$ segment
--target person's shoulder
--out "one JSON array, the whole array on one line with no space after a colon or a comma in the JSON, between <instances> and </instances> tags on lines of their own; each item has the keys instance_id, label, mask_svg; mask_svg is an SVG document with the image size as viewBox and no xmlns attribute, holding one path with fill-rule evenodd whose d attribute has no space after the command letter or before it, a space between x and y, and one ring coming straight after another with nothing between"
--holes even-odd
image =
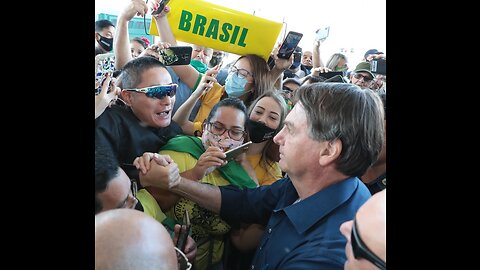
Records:
<instances>
[{"instance_id":1,"label":"person's shoulder","mask_svg":"<svg viewBox=\"0 0 480 270\"><path fill-rule=\"evenodd\" d=\"M166 68L170 75L172 79L172 82L178 84L179 88L180 87L184 85L186 86L186 84L181 81L179 77L172 68L173 67L167 66L166 67Z\"/></svg>"}]
</instances>

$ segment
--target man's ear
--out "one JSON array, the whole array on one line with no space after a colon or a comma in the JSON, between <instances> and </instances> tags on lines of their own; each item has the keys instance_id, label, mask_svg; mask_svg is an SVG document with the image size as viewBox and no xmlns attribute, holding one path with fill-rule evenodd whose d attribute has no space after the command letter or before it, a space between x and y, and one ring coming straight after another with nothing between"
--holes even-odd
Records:
<instances>
[{"instance_id":1,"label":"man's ear","mask_svg":"<svg viewBox=\"0 0 480 270\"><path fill-rule=\"evenodd\" d=\"M335 161L339 156L342 150L342 143L340 139L334 139L336 140L323 142L323 146L320 151L319 162L320 166L326 166Z\"/></svg>"},{"instance_id":2,"label":"man's ear","mask_svg":"<svg viewBox=\"0 0 480 270\"><path fill-rule=\"evenodd\" d=\"M122 90L120 94L122 99L126 104L126 105L131 106L132 101L133 97L132 93L131 91L123 90Z\"/></svg>"}]
</instances>

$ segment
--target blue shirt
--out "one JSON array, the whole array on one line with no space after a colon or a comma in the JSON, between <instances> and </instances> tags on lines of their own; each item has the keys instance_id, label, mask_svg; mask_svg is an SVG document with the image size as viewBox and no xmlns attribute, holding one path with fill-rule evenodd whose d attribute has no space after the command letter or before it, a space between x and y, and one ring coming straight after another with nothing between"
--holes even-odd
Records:
<instances>
[{"instance_id":1,"label":"blue shirt","mask_svg":"<svg viewBox=\"0 0 480 270\"><path fill-rule=\"evenodd\" d=\"M192 93L195 89L190 89L183 81L182 82L178 76L171 67L167 66L166 68L169 73L170 74L172 79L172 83L174 83L178 85L175 96L175 102L172 111L172 116L173 116L181 105L190 97ZM192 121L194 120L197 114L201 104L200 100L198 100L195 104L189 117L189 120Z\"/></svg>"},{"instance_id":2,"label":"blue shirt","mask_svg":"<svg viewBox=\"0 0 480 270\"><path fill-rule=\"evenodd\" d=\"M230 223L235 224L242 222L266 225L265 232L256 251L251 268L261 270L284 269L343 269L346 260L345 249L346 241L339 229L342 223L353 218L359 207L371 196L369 191L363 183L356 177L352 177L324 189L297 203L293 204L298 198L298 194L289 178L281 179L268 186L261 186L257 188L240 190L232 186L225 186L220 188L222 198L220 216Z\"/></svg>"}]
</instances>

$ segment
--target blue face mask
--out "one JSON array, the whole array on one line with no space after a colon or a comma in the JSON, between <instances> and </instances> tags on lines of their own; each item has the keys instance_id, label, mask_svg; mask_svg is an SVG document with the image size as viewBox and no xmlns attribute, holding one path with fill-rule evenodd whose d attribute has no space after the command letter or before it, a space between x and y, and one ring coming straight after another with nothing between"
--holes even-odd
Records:
<instances>
[{"instance_id":1,"label":"blue face mask","mask_svg":"<svg viewBox=\"0 0 480 270\"><path fill-rule=\"evenodd\" d=\"M227 77L225 81L225 89L229 97L238 97L242 96L245 92L244 88L247 83L248 82L246 78L240 78L236 72L230 72Z\"/></svg>"}]
</instances>

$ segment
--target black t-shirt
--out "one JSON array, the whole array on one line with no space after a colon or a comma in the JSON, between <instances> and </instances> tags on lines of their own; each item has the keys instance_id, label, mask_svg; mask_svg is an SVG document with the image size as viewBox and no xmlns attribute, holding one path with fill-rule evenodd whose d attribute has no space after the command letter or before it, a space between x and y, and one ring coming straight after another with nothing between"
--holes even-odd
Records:
<instances>
[{"instance_id":1,"label":"black t-shirt","mask_svg":"<svg viewBox=\"0 0 480 270\"><path fill-rule=\"evenodd\" d=\"M370 183L366 185L369 190L373 196L377 192L381 191L386 188L386 172L378 177L373 181Z\"/></svg>"},{"instance_id":2,"label":"black t-shirt","mask_svg":"<svg viewBox=\"0 0 480 270\"><path fill-rule=\"evenodd\" d=\"M95 121L95 144L109 147L117 158L120 165L131 179L138 179L138 171L130 166L123 168L122 164L126 163L131 164L136 157L140 156L145 152L149 152L158 153L161 147L171 138L177 135L183 134L181 127L172 120L169 126L162 128L153 128L142 125L139 119L135 116L130 108L121 106L113 105L111 108L107 108Z\"/></svg>"}]
</instances>

